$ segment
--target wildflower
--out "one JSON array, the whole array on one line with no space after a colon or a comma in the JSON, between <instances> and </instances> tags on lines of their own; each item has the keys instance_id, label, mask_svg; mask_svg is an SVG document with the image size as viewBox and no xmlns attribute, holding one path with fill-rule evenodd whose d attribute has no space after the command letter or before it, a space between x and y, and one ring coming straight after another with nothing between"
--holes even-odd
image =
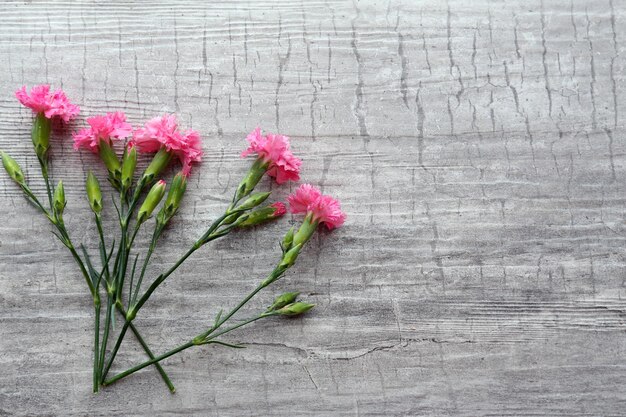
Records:
<instances>
[{"instance_id":1,"label":"wildflower","mask_svg":"<svg viewBox=\"0 0 626 417\"><path fill-rule=\"evenodd\" d=\"M342 212L339 201L328 195L322 195L318 189L308 184L302 184L294 193L288 197L291 212L295 214L301 213L305 213L311 217L312 223L323 224L330 230L339 227L345 222L346 214Z\"/></svg>"},{"instance_id":2,"label":"wildflower","mask_svg":"<svg viewBox=\"0 0 626 417\"><path fill-rule=\"evenodd\" d=\"M91 126L81 130L73 135L74 143L74 149L77 150L81 148L85 148L95 153L99 152L101 144L104 142L111 146L113 139L123 139L129 136L132 132L132 126L126 122L126 115L122 112L115 112L103 115L99 115L88 118L87 123Z\"/></svg>"},{"instance_id":3,"label":"wildflower","mask_svg":"<svg viewBox=\"0 0 626 417\"><path fill-rule=\"evenodd\" d=\"M246 139L250 145L247 149L242 152L241 156L245 157L255 152L266 167L266 173L274 178L279 185L289 180L294 181L299 181L299 173L301 164L301 160L292 154L288 137L280 134L272 134L262 135L260 128L257 128L248 135Z\"/></svg>"},{"instance_id":4,"label":"wildflower","mask_svg":"<svg viewBox=\"0 0 626 417\"><path fill-rule=\"evenodd\" d=\"M160 117L154 118L145 123L144 127L136 130L133 136L133 142L141 152L148 153L159 152L162 148L170 155L178 157L183 166L182 172L185 176L189 176L192 164L196 162L200 162L203 154L199 132L190 129L182 133L178 130L176 116L167 114Z\"/></svg>"},{"instance_id":5,"label":"wildflower","mask_svg":"<svg viewBox=\"0 0 626 417\"><path fill-rule=\"evenodd\" d=\"M15 96L23 105L33 110L34 113L43 114L47 119L51 119L56 116L60 118L65 122L69 122L73 118L78 115L80 108L70 102L61 88L51 93L49 85L38 85L31 88L30 94L27 93L25 86L15 92Z\"/></svg>"}]
</instances>

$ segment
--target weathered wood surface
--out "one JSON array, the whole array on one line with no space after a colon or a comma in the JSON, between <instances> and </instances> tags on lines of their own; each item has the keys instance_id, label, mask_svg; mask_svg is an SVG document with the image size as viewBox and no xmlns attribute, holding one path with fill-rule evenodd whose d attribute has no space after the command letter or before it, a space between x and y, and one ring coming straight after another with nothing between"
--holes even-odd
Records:
<instances>
[{"instance_id":1,"label":"weathered wood surface","mask_svg":"<svg viewBox=\"0 0 626 417\"><path fill-rule=\"evenodd\" d=\"M250 307L264 306L280 290L299 289L319 307L304 319L259 323L228 338L250 345L245 351L214 347L190 350L163 363L179 390L171 396L151 368L93 396L90 392L92 308L74 262L4 174L0 179L0 415L364 415L626 415L626 252L626 160L624 84L626 4L622 1L425 1L324 1L238 2L4 2L0 8L0 148L12 153L36 177L36 163L29 140L30 114L12 98L16 87L44 82L63 87L83 109L82 117L106 110L124 110L135 124L163 112L174 112L205 137L206 161L194 172L182 212L161 245L152 268L155 273L170 265L222 209L249 162L238 159L245 134L257 125L292 136L294 151L304 159L303 179L339 197L350 217L344 228L313 240L291 273ZM159 290L137 321L155 351L162 352L202 330L219 308L231 306L271 268L278 256L278 239L294 219L287 218L277 224L229 237L199 252ZM103 173L93 156L72 151L67 132L55 135L53 176L65 180L69 201L67 221L74 238L95 249L94 233L82 186L87 166ZM143 361L143 355L131 336L122 348L116 370ZM292 187L273 187L283 199Z\"/></svg>"}]
</instances>

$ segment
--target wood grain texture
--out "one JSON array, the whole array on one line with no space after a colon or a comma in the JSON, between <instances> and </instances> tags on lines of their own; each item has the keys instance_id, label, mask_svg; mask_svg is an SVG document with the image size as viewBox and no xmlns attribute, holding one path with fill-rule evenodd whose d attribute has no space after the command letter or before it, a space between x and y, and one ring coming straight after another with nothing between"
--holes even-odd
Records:
<instances>
[{"instance_id":1,"label":"wood grain texture","mask_svg":"<svg viewBox=\"0 0 626 417\"><path fill-rule=\"evenodd\" d=\"M43 192L29 138L30 114L12 97L16 87L44 82L63 87L82 108L82 117L108 110L124 110L134 124L163 112L177 112L183 124L202 132L206 158L193 175L181 213L164 238L151 269L154 274L171 264L221 211L250 162L238 159L245 134L257 125L292 136L294 151L304 160L303 179L340 198L350 218L343 229L314 238L289 276L255 301L248 311L266 305L278 291L298 289L319 307L303 319L263 322L231 335L228 341L248 343L249 349L235 351L217 347L193 349L163 362L179 391L171 396L151 367L95 396L90 393L92 308L82 279L72 260L4 174L0 182L0 415L128 416L157 415L253 416L260 415L362 416L463 415L626 415L626 154L625 125L626 5L622 0L464 1L306 1L214 2L188 1L52 1L4 2L0 8L0 148L13 154L25 167L38 194ZM204 329L219 308L231 306L271 268L279 255L277 241L294 218L227 238L197 252L152 298L136 321L156 352L163 352ZM93 155L72 152L67 133L83 123L82 119L53 139L53 176L64 180L69 201L67 222L74 239L96 249L91 217L82 192L87 167L105 175ZM115 369L120 370L145 358L131 336L122 347ZM263 183L283 199L294 186L278 187Z\"/></svg>"}]
</instances>

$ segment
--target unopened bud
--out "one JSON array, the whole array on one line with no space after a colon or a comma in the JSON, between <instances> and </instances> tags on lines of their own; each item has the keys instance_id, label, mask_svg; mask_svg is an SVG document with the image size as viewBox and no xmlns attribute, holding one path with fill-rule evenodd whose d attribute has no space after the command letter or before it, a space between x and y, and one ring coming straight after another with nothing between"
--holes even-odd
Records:
<instances>
[{"instance_id":1,"label":"unopened bud","mask_svg":"<svg viewBox=\"0 0 626 417\"><path fill-rule=\"evenodd\" d=\"M21 185L25 184L25 178L22 170L19 164L11 157L6 153L2 151L2 162L5 169L11 178L17 183Z\"/></svg>"},{"instance_id":2,"label":"unopened bud","mask_svg":"<svg viewBox=\"0 0 626 417\"><path fill-rule=\"evenodd\" d=\"M165 193L166 184L164 180L159 180L150 190L138 212L138 223L142 223L149 218L152 213L163 197Z\"/></svg>"},{"instance_id":3,"label":"unopened bud","mask_svg":"<svg viewBox=\"0 0 626 417\"><path fill-rule=\"evenodd\" d=\"M239 227L249 227L261 224L280 217L284 215L286 211L284 204L280 202L278 202L269 206L257 209L249 213L247 219L239 224Z\"/></svg>"},{"instance_id":4,"label":"unopened bud","mask_svg":"<svg viewBox=\"0 0 626 417\"><path fill-rule=\"evenodd\" d=\"M275 298L274 302L267 309L267 311L274 311L280 309L285 306L294 302L300 293L298 292L287 292Z\"/></svg>"},{"instance_id":5,"label":"unopened bud","mask_svg":"<svg viewBox=\"0 0 626 417\"><path fill-rule=\"evenodd\" d=\"M292 245L293 245L294 231L294 227L292 226L286 234L282 242L281 246L283 250L283 252L286 252L291 249Z\"/></svg>"},{"instance_id":6,"label":"unopened bud","mask_svg":"<svg viewBox=\"0 0 626 417\"><path fill-rule=\"evenodd\" d=\"M121 181L123 189L129 189L132 184L135 170L137 162L137 149L131 141L128 145L124 153L122 161L122 166Z\"/></svg>"},{"instance_id":7,"label":"unopened bud","mask_svg":"<svg viewBox=\"0 0 626 417\"><path fill-rule=\"evenodd\" d=\"M117 156L111 146L109 142L102 140L99 145L99 155L107 169L112 183L117 184L119 187L119 182L121 178L121 165L119 160Z\"/></svg>"},{"instance_id":8,"label":"unopened bud","mask_svg":"<svg viewBox=\"0 0 626 417\"><path fill-rule=\"evenodd\" d=\"M38 113L35 118L33 123L32 134L32 141L37 155L40 160L44 160L47 151L49 147L49 142L51 127L51 120L45 117L44 113Z\"/></svg>"},{"instance_id":9,"label":"unopened bud","mask_svg":"<svg viewBox=\"0 0 626 417\"><path fill-rule=\"evenodd\" d=\"M258 183L266 172L268 168L269 164L261 158L257 158L240 184L237 191L236 195L236 199L238 200L244 197L252 192Z\"/></svg>"},{"instance_id":10,"label":"unopened bud","mask_svg":"<svg viewBox=\"0 0 626 417\"><path fill-rule=\"evenodd\" d=\"M60 181L55 189L53 203L55 211L59 216L63 214L64 209L67 203L64 190L63 182Z\"/></svg>"},{"instance_id":11,"label":"unopened bud","mask_svg":"<svg viewBox=\"0 0 626 417\"><path fill-rule=\"evenodd\" d=\"M89 202L91 208L93 212L97 214L101 212L102 208L102 196L100 187L99 183L97 179L90 170L87 177L86 185L86 189Z\"/></svg>"},{"instance_id":12,"label":"unopened bud","mask_svg":"<svg viewBox=\"0 0 626 417\"><path fill-rule=\"evenodd\" d=\"M187 178L183 173L178 173L173 179L169 189L165 203L158 215L158 222L164 224L168 222L174 215L177 211L179 207L186 189L187 182Z\"/></svg>"},{"instance_id":13,"label":"unopened bud","mask_svg":"<svg viewBox=\"0 0 626 417\"><path fill-rule=\"evenodd\" d=\"M286 268L284 269L291 267L295 262L299 254L302 247L302 246L303 245L299 244L293 247L284 254L282 259L279 265L280 268Z\"/></svg>"},{"instance_id":14,"label":"unopened bud","mask_svg":"<svg viewBox=\"0 0 626 417\"><path fill-rule=\"evenodd\" d=\"M312 304L303 302L296 302L285 306L278 310L277 311L279 314L287 316L295 316L300 315L308 311L313 308L316 304Z\"/></svg>"},{"instance_id":15,"label":"unopened bud","mask_svg":"<svg viewBox=\"0 0 626 417\"><path fill-rule=\"evenodd\" d=\"M144 172L143 177L147 184L151 183L167 166L171 160L172 154L163 147L154 155L153 159L149 165Z\"/></svg>"},{"instance_id":16,"label":"unopened bud","mask_svg":"<svg viewBox=\"0 0 626 417\"><path fill-rule=\"evenodd\" d=\"M186 190L187 182L187 178L183 173L179 173L175 175L172 181L165 204L165 208L170 215L174 214L180 206L183 197Z\"/></svg>"},{"instance_id":17,"label":"unopened bud","mask_svg":"<svg viewBox=\"0 0 626 417\"><path fill-rule=\"evenodd\" d=\"M269 196L272 192L258 192L253 194L248 198L239 206L236 208L239 210L246 210L251 209L259 205L265 201Z\"/></svg>"}]
</instances>

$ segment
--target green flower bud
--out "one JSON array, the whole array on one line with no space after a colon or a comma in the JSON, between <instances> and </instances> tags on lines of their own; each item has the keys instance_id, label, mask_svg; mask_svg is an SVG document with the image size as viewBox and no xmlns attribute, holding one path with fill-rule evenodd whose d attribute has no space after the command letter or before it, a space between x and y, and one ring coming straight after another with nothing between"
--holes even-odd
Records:
<instances>
[{"instance_id":1,"label":"green flower bud","mask_svg":"<svg viewBox=\"0 0 626 417\"><path fill-rule=\"evenodd\" d=\"M187 182L187 178L183 173L179 173L174 176L167 196L165 204L165 208L169 215L174 215L177 210L180 206L183 197L186 190Z\"/></svg>"},{"instance_id":2,"label":"green flower bud","mask_svg":"<svg viewBox=\"0 0 626 417\"><path fill-rule=\"evenodd\" d=\"M45 117L44 113L38 113L34 120L31 137L37 155L40 160L44 160L49 146L49 142L51 127L51 120Z\"/></svg>"},{"instance_id":3,"label":"green flower bud","mask_svg":"<svg viewBox=\"0 0 626 417\"><path fill-rule=\"evenodd\" d=\"M239 223L237 227L250 227L265 223L274 219L281 217L282 213L278 212L276 207L272 206L267 206L255 210L249 213L247 219Z\"/></svg>"},{"instance_id":4,"label":"green flower bud","mask_svg":"<svg viewBox=\"0 0 626 417\"><path fill-rule=\"evenodd\" d=\"M89 202L91 208L93 212L97 214L102 211L102 196L100 187L99 183L97 179L90 170L87 177L86 185L86 189Z\"/></svg>"},{"instance_id":5,"label":"green flower bud","mask_svg":"<svg viewBox=\"0 0 626 417\"><path fill-rule=\"evenodd\" d=\"M121 179L121 165L119 160L115 152L107 141L101 140L99 146L99 155L101 159L106 167L109 173L109 177L111 181L114 186L118 187Z\"/></svg>"},{"instance_id":6,"label":"green flower bud","mask_svg":"<svg viewBox=\"0 0 626 417\"><path fill-rule=\"evenodd\" d=\"M21 185L25 185L25 178L22 170L19 164L11 157L6 153L2 151L2 162L5 169L11 178L17 183Z\"/></svg>"},{"instance_id":7,"label":"green flower bud","mask_svg":"<svg viewBox=\"0 0 626 417\"><path fill-rule=\"evenodd\" d=\"M300 315L308 311L316 305L303 302L296 302L285 306L278 310L277 311L279 314L287 316L295 316Z\"/></svg>"},{"instance_id":8,"label":"green flower bud","mask_svg":"<svg viewBox=\"0 0 626 417\"><path fill-rule=\"evenodd\" d=\"M283 250L283 252L286 252L291 249L292 245L293 245L294 233L294 227L292 226L286 234L282 242L281 246Z\"/></svg>"},{"instance_id":9,"label":"green flower bud","mask_svg":"<svg viewBox=\"0 0 626 417\"><path fill-rule=\"evenodd\" d=\"M259 205L265 201L269 196L272 192L259 192L253 194L247 199L241 205L236 208L239 210L247 210L255 207Z\"/></svg>"},{"instance_id":10,"label":"green flower bud","mask_svg":"<svg viewBox=\"0 0 626 417\"><path fill-rule=\"evenodd\" d=\"M64 190L63 182L60 180L54 192L53 205L55 211L59 216L63 214L64 209L67 203Z\"/></svg>"},{"instance_id":11,"label":"green flower bud","mask_svg":"<svg viewBox=\"0 0 626 417\"><path fill-rule=\"evenodd\" d=\"M178 173L173 179L164 205L158 215L158 223L166 224L174 215L177 211L179 207L186 189L187 181L187 177L181 173Z\"/></svg>"},{"instance_id":12,"label":"green flower bud","mask_svg":"<svg viewBox=\"0 0 626 417\"><path fill-rule=\"evenodd\" d=\"M293 245L304 245L311 237L317 228L319 223L317 221L313 221L310 213L305 218L303 222L298 230L295 234L293 238Z\"/></svg>"},{"instance_id":13,"label":"green flower bud","mask_svg":"<svg viewBox=\"0 0 626 417\"><path fill-rule=\"evenodd\" d=\"M286 269L294 265L299 254L303 244L299 244L293 247L285 253L284 254L282 259L279 265L279 268L284 268Z\"/></svg>"},{"instance_id":14,"label":"green flower bud","mask_svg":"<svg viewBox=\"0 0 626 417\"><path fill-rule=\"evenodd\" d=\"M151 183L167 166L171 160L172 154L163 147L154 155L153 159L149 165L144 172L143 177L147 184Z\"/></svg>"},{"instance_id":15,"label":"green flower bud","mask_svg":"<svg viewBox=\"0 0 626 417\"><path fill-rule=\"evenodd\" d=\"M246 196L252 192L260 180L266 172L268 168L269 164L261 158L257 158L240 184L237 191L236 195L236 199L238 200Z\"/></svg>"},{"instance_id":16,"label":"green flower bud","mask_svg":"<svg viewBox=\"0 0 626 417\"><path fill-rule=\"evenodd\" d=\"M131 143L129 143L124 153L122 161L121 184L124 189L129 189L132 184L135 170L137 162L137 151L135 146Z\"/></svg>"},{"instance_id":17,"label":"green flower bud","mask_svg":"<svg viewBox=\"0 0 626 417\"><path fill-rule=\"evenodd\" d=\"M138 223L140 224L147 220L150 216L163 197L165 193L166 184L164 180L159 180L150 190L138 212Z\"/></svg>"},{"instance_id":18,"label":"green flower bud","mask_svg":"<svg viewBox=\"0 0 626 417\"><path fill-rule=\"evenodd\" d=\"M274 302L267 309L267 311L274 311L293 303L296 299L300 293L298 292L287 292L275 298Z\"/></svg>"}]
</instances>

